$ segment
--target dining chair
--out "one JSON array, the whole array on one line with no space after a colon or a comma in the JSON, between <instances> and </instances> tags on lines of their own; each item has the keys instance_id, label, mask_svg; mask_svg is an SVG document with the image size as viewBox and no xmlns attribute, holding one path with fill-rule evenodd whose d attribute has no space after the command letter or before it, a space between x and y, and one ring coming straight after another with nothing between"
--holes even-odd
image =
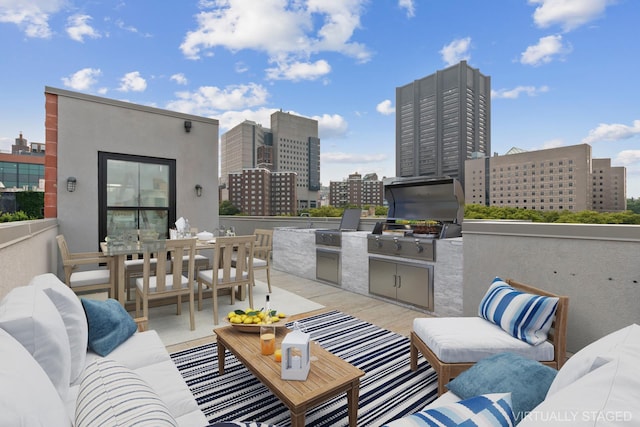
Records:
<instances>
[{"instance_id":1,"label":"dining chair","mask_svg":"<svg viewBox=\"0 0 640 427\"><path fill-rule=\"evenodd\" d=\"M133 254L130 259L124 260L124 269L125 285L126 299L129 300L132 287L131 286L131 281L133 278L142 277L144 261L141 254ZM136 239L140 241L157 240L159 233L153 230L139 229L137 233ZM151 262L154 270L156 261L155 254L152 253Z\"/></svg>"},{"instance_id":2,"label":"dining chair","mask_svg":"<svg viewBox=\"0 0 640 427\"><path fill-rule=\"evenodd\" d=\"M268 289L268 293L272 292L270 280L270 271L272 250L273 230L265 229L254 229L254 235L256 236L256 240L254 248L253 265L253 271L260 270L265 270L266 274ZM235 266L237 254L235 252L233 256L232 266ZM253 286L255 286L255 276L252 281Z\"/></svg>"},{"instance_id":3,"label":"dining chair","mask_svg":"<svg viewBox=\"0 0 640 427\"><path fill-rule=\"evenodd\" d=\"M216 237L212 269L200 271L197 276L199 310L201 307L203 286L211 288L212 292L214 325L218 325L218 290L223 289L230 289L231 305L235 304L235 294L236 288L244 286L248 287L249 306L253 308L253 297L252 286L247 286L253 283L253 270L254 248L256 239L255 235L242 236ZM236 253L236 262L233 266L234 252Z\"/></svg>"},{"instance_id":4,"label":"dining chair","mask_svg":"<svg viewBox=\"0 0 640 427\"><path fill-rule=\"evenodd\" d=\"M114 296L114 279L111 273L112 258L104 255L98 252L91 252L71 253L63 234L56 237L58 246L62 259L65 276L65 283L76 293L84 293L96 291L107 291L110 298ZM98 266L103 263L106 267L87 270L88 269L80 270L79 266L93 265Z\"/></svg>"},{"instance_id":5,"label":"dining chair","mask_svg":"<svg viewBox=\"0 0 640 427\"><path fill-rule=\"evenodd\" d=\"M193 289L195 264L194 259L196 244L196 238L188 239L170 239L146 243L150 246L157 245L152 249L144 251L143 262L143 276L136 279L136 317L140 316L140 306L142 305L142 316L148 318L148 308L150 300L176 297L177 315L181 315L182 301L181 297L185 295L189 297L190 321L190 329L195 330L195 322L194 311L195 305ZM183 275L182 265L184 256L188 257L187 277ZM154 251L156 255L156 261L155 270L152 263Z\"/></svg>"}]
</instances>

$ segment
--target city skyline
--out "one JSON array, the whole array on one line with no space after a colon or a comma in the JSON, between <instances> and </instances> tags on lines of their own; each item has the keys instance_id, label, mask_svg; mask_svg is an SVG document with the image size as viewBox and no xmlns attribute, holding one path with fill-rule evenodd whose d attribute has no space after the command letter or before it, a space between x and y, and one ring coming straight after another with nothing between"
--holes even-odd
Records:
<instances>
[{"instance_id":1,"label":"city skyline","mask_svg":"<svg viewBox=\"0 0 640 427\"><path fill-rule=\"evenodd\" d=\"M21 131L30 142L44 142L44 86L50 86L219 119L220 135L246 119L268 126L270 114L279 109L318 120L321 143L321 180L324 187L353 173L376 173L381 178L395 175L395 89L464 60L492 80L492 153L505 154L511 147L533 150L586 143L592 146L594 158L612 158L612 166L627 167L627 197L640 197L640 90L628 76L637 64L637 46L632 37L640 3L629 0L534 0L483 2L459 0L440 2L350 0L346 1L222 0L178 2L112 2L88 3L75 1L9 0L0 3L0 35L6 60L1 83L0 150L8 152Z\"/></svg>"}]
</instances>

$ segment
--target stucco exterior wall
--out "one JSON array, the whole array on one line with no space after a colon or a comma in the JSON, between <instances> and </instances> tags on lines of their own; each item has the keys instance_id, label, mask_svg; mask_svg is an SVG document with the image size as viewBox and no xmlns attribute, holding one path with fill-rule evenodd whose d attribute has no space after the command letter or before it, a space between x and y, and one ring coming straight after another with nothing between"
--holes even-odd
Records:
<instances>
[{"instance_id":1,"label":"stucco exterior wall","mask_svg":"<svg viewBox=\"0 0 640 427\"><path fill-rule=\"evenodd\" d=\"M626 225L557 224L491 221L467 221L463 225L464 255L463 288L463 313L468 316L476 315L479 302L494 277L510 278L557 293L569 296L568 337L568 351L575 352L591 342L613 331L633 323L640 323L640 264L637 260L640 249L640 226Z\"/></svg>"},{"instance_id":2,"label":"stucco exterior wall","mask_svg":"<svg viewBox=\"0 0 640 427\"><path fill-rule=\"evenodd\" d=\"M188 218L192 226L202 230L218 229L218 144L219 128L217 120L170 111L47 87L46 92L48 97L52 94L57 96L57 215L60 231L65 237L72 252L95 251L98 247L98 151L164 158L176 160L176 217ZM70 175L77 178L77 190L71 193L66 191L66 180ZM194 188L197 183L203 187L202 197L196 197ZM184 120L192 121L191 132L185 132Z\"/></svg>"}]
</instances>

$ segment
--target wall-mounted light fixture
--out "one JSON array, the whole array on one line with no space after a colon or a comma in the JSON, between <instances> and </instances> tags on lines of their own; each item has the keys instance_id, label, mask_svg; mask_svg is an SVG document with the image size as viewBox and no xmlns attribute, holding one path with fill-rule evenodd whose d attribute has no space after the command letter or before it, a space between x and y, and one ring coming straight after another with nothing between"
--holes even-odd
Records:
<instances>
[{"instance_id":1,"label":"wall-mounted light fixture","mask_svg":"<svg viewBox=\"0 0 640 427\"><path fill-rule=\"evenodd\" d=\"M192 127L192 122L188 120L185 120L184 123L184 128L187 133L189 133Z\"/></svg>"},{"instance_id":2,"label":"wall-mounted light fixture","mask_svg":"<svg viewBox=\"0 0 640 427\"><path fill-rule=\"evenodd\" d=\"M77 182L76 178L72 176L71 176L67 178L67 183L66 187L68 192L73 192L76 190Z\"/></svg>"},{"instance_id":3,"label":"wall-mounted light fixture","mask_svg":"<svg viewBox=\"0 0 640 427\"><path fill-rule=\"evenodd\" d=\"M195 190L197 197L201 197L203 188L200 184L196 184L195 186Z\"/></svg>"}]
</instances>

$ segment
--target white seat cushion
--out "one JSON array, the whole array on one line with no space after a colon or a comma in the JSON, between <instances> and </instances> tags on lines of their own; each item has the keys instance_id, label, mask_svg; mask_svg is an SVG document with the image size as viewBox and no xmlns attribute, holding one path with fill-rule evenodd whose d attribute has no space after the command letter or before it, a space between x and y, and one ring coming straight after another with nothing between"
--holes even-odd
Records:
<instances>
[{"instance_id":1,"label":"white seat cushion","mask_svg":"<svg viewBox=\"0 0 640 427\"><path fill-rule=\"evenodd\" d=\"M98 270L80 271L72 273L70 280L72 288L78 286L84 286L102 284L108 284L110 280L110 273L108 269L100 269Z\"/></svg>"},{"instance_id":2,"label":"white seat cushion","mask_svg":"<svg viewBox=\"0 0 640 427\"><path fill-rule=\"evenodd\" d=\"M256 258L254 258L253 261L253 267L256 268L262 268L267 266L267 261L262 259Z\"/></svg>"},{"instance_id":3,"label":"white seat cushion","mask_svg":"<svg viewBox=\"0 0 640 427\"><path fill-rule=\"evenodd\" d=\"M198 278L201 279L207 283L213 283L213 270L206 270L198 272ZM230 280L235 281L237 272L235 268L231 268L230 273ZM218 272L218 281L221 281L223 278L223 271L221 268ZM248 273L243 271L242 276L244 280L248 279Z\"/></svg>"},{"instance_id":4,"label":"white seat cushion","mask_svg":"<svg viewBox=\"0 0 640 427\"><path fill-rule=\"evenodd\" d=\"M512 336L497 325L479 317L452 317L447 318L415 318L413 324L413 330L441 361L447 363L469 363L476 362L488 356L503 352L512 352L536 361L551 361L554 357L554 349L552 344L547 341L535 346L529 344Z\"/></svg>"},{"instance_id":5,"label":"white seat cushion","mask_svg":"<svg viewBox=\"0 0 640 427\"><path fill-rule=\"evenodd\" d=\"M149 292L155 292L157 287L157 278L154 276L149 278ZM174 289L173 279L173 275L166 275L166 285L165 289L168 290ZM144 278L136 278L136 287L142 291L144 286ZM181 288L186 288L189 284L187 278L181 275Z\"/></svg>"}]
</instances>

